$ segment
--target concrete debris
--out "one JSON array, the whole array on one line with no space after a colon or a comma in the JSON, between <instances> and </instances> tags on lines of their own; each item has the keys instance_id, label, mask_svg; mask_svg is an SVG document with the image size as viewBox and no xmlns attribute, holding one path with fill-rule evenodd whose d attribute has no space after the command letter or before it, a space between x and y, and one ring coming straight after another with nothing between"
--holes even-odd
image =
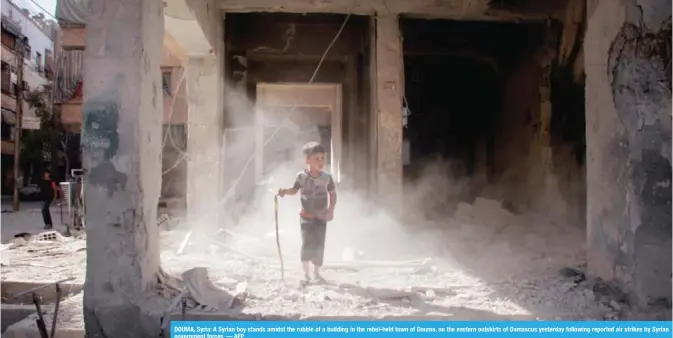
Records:
<instances>
[{"instance_id":1,"label":"concrete debris","mask_svg":"<svg viewBox=\"0 0 673 338\"><path fill-rule=\"evenodd\" d=\"M611 308L616 311L620 311L622 310L622 306L616 301L614 300L610 300L608 304L610 308Z\"/></svg>"},{"instance_id":2,"label":"concrete debris","mask_svg":"<svg viewBox=\"0 0 673 338\"><path fill-rule=\"evenodd\" d=\"M241 282L236 285L235 294L235 298L241 301L241 302L246 300L247 295L248 283L246 282Z\"/></svg>"},{"instance_id":3,"label":"concrete debris","mask_svg":"<svg viewBox=\"0 0 673 338\"><path fill-rule=\"evenodd\" d=\"M232 307L235 301L235 297L225 290L218 287L209 279L207 269L202 267L196 267L186 271L181 275L185 286L189 293L190 297L194 299L197 303L203 305L222 311L226 310Z\"/></svg>"},{"instance_id":4,"label":"concrete debris","mask_svg":"<svg viewBox=\"0 0 673 338\"><path fill-rule=\"evenodd\" d=\"M12 249L25 245L28 241L26 238L22 237L18 237L13 239L11 244L9 246L10 249Z\"/></svg>"},{"instance_id":5,"label":"concrete debris","mask_svg":"<svg viewBox=\"0 0 673 338\"><path fill-rule=\"evenodd\" d=\"M24 238L25 240L29 240L32 236L32 234L27 232L22 232L17 234L16 235L15 233L14 238Z\"/></svg>"},{"instance_id":6,"label":"concrete debris","mask_svg":"<svg viewBox=\"0 0 673 338\"><path fill-rule=\"evenodd\" d=\"M396 261L360 261L358 260L341 262L337 261L324 263L324 268L341 269L351 269L374 268L417 268L422 267L429 263L433 258L426 258L418 260Z\"/></svg>"},{"instance_id":7,"label":"concrete debris","mask_svg":"<svg viewBox=\"0 0 673 338\"><path fill-rule=\"evenodd\" d=\"M621 303L625 302L626 298L625 294L616 286L609 283L607 283L600 278L595 279L593 287L593 291L599 301L607 301L614 300Z\"/></svg>"},{"instance_id":8,"label":"concrete debris","mask_svg":"<svg viewBox=\"0 0 673 338\"><path fill-rule=\"evenodd\" d=\"M412 273L421 275L422 274L437 274L438 270L437 266L422 266L424 267L419 267L413 270Z\"/></svg>"},{"instance_id":9,"label":"concrete debris","mask_svg":"<svg viewBox=\"0 0 673 338\"><path fill-rule=\"evenodd\" d=\"M434 290L432 289L428 289L425 293L425 295L426 299L430 300L434 300L437 296Z\"/></svg>"},{"instance_id":10,"label":"concrete debris","mask_svg":"<svg viewBox=\"0 0 673 338\"><path fill-rule=\"evenodd\" d=\"M56 231L48 231L37 234L34 238L34 241L56 241L61 242L67 240L61 234Z\"/></svg>"},{"instance_id":11,"label":"concrete debris","mask_svg":"<svg viewBox=\"0 0 673 338\"><path fill-rule=\"evenodd\" d=\"M567 278L571 278L576 282L578 283L585 280L586 278L585 273L579 270L579 269L568 267L564 267L559 270L559 272L562 276Z\"/></svg>"},{"instance_id":12,"label":"concrete debris","mask_svg":"<svg viewBox=\"0 0 673 338\"><path fill-rule=\"evenodd\" d=\"M260 240L259 239L252 236L249 236L236 233L228 229L223 228L219 228L215 233L216 234L224 233L232 237L232 238L236 238L238 243L253 242L257 242Z\"/></svg>"}]
</instances>

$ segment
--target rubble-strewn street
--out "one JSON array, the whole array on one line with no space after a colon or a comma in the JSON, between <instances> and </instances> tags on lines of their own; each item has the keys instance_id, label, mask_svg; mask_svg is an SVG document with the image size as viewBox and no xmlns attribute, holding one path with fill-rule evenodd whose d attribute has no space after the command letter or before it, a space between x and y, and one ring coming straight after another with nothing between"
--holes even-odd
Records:
<instances>
[{"instance_id":1,"label":"rubble-strewn street","mask_svg":"<svg viewBox=\"0 0 673 338\"><path fill-rule=\"evenodd\" d=\"M582 230L570 226L546 223L541 219L519 217L488 204L488 200L478 199L476 205L460 204L455 218L433 224L436 228L441 225L445 230L433 230L428 225L422 237L414 240L427 242L425 255L403 261L358 261L348 257L349 249L343 251L342 257L328 256L324 274L328 281L326 285L313 284L303 289L298 286L301 275L295 248L289 244L297 234L291 223L282 227L285 253L286 280L283 284L280 279L280 269L273 236L256 235L238 230L218 231L214 234L195 232L181 254L176 253L188 231L182 230L162 231L162 262L167 272L177 275L195 266L208 267L211 281L231 292L244 285L246 300L230 309L231 315L282 316L286 318L345 317L444 318L451 320L514 320L518 319L563 320L611 319L619 316L618 305L611 307L609 301L599 304L588 281L583 281L583 276L562 275L559 271L567 267L583 267ZM54 280L74 276L82 283L85 269L85 245L83 239L61 238L61 240L26 243L21 239L4 248L3 280ZM206 312L190 302L188 312ZM488 221L487 213L494 224L471 225L470 222ZM537 222L535 227L528 227L514 222ZM445 249L437 251L438 243L444 243ZM494 219L494 212L501 212Z\"/></svg>"},{"instance_id":2,"label":"rubble-strewn street","mask_svg":"<svg viewBox=\"0 0 673 338\"><path fill-rule=\"evenodd\" d=\"M52 320L60 333L77 338L166 337L166 328L177 320L534 320L671 320L673 244L671 222L671 1L560 0L556 1L480 0L421 1L413 0L314 1L224 0L52 0L46 9L36 0L2 0L2 242L1 246L2 338L45 337ZM310 261L321 267L309 274Z\"/></svg>"}]
</instances>

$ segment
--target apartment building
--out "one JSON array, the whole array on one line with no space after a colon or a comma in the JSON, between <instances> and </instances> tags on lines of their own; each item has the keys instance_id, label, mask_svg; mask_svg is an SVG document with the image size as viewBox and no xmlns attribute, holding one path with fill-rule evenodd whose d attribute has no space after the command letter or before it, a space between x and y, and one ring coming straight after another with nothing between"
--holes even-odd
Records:
<instances>
[{"instance_id":1,"label":"apartment building","mask_svg":"<svg viewBox=\"0 0 673 338\"><path fill-rule=\"evenodd\" d=\"M83 63L85 46L86 22L86 11L87 1L77 0L58 0L57 5L57 11L56 16L59 22L60 30L58 45L55 103L60 106L62 122L68 131L74 136L70 138L75 146L79 147L79 135L82 128L83 76ZM186 150L186 131L187 115L186 88L181 61L168 48L164 47L161 65L163 89L164 125L164 139L162 189L162 196L166 198L179 197L183 195L185 190L186 161L183 155ZM71 154L70 163L76 166L82 164L78 154Z\"/></svg>"},{"instance_id":2,"label":"apartment building","mask_svg":"<svg viewBox=\"0 0 673 338\"><path fill-rule=\"evenodd\" d=\"M30 91L48 83L52 77L53 71L53 54L54 46L53 37L57 29L56 21L45 19L44 13L31 13L28 9L20 7L11 1L7 0L2 0L2 51L1 55L2 63L1 83L2 95L1 103L2 107L1 149L2 155L1 163L2 169L2 194L10 194L13 186L14 143L16 139L16 122L17 104L16 95L18 90ZM24 130L39 128L36 114L26 102L23 102L23 122L22 126ZM23 53L24 59L23 82L18 84L18 49L21 44L24 48Z\"/></svg>"}]
</instances>

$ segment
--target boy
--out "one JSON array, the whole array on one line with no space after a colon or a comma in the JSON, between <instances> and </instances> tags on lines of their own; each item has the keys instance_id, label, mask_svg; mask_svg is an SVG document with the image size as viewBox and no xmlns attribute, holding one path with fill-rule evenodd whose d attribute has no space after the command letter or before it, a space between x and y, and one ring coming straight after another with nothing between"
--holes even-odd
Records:
<instances>
[{"instance_id":1,"label":"boy","mask_svg":"<svg viewBox=\"0 0 673 338\"><path fill-rule=\"evenodd\" d=\"M301 148L308 168L298 173L293 187L289 189L280 189L278 193L280 197L287 195L295 195L299 190L301 194L301 201L302 209L300 213L300 221L302 241L301 254L302 267L305 275L302 285L306 285L310 281L309 268L309 262L314 265L314 279L324 284L325 280L320 274L320 268L323 262L326 232L326 223L332 220L336 201L335 185L331 175L323 170L325 155L325 148L316 142L310 142Z\"/></svg>"},{"instance_id":2,"label":"boy","mask_svg":"<svg viewBox=\"0 0 673 338\"><path fill-rule=\"evenodd\" d=\"M55 182L51 179L49 170L45 169L43 173L43 177L39 184L40 194L42 205L41 211L43 219L44 225L44 230L50 230L53 228L52 217L51 219L50 208L51 204L56 200L57 194L57 187Z\"/></svg>"}]
</instances>

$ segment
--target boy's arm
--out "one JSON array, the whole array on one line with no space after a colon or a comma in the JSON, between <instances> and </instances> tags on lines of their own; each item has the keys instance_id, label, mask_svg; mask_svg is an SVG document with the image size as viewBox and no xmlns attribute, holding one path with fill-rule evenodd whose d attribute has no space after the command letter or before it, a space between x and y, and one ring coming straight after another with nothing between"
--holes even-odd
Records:
<instances>
[{"instance_id":1,"label":"boy's arm","mask_svg":"<svg viewBox=\"0 0 673 338\"><path fill-rule=\"evenodd\" d=\"M295 195L298 191L299 189L293 187L293 188L286 189L282 189L282 187L279 191L278 194L282 197L286 195L291 195L289 196Z\"/></svg>"},{"instance_id":2,"label":"boy's arm","mask_svg":"<svg viewBox=\"0 0 673 338\"><path fill-rule=\"evenodd\" d=\"M290 195L290 196L294 195L301 189L302 185L302 180L300 176L301 175L297 175L293 187L288 189L282 189L284 188L279 189L278 195L282 197L286 195Z\"/></svg>"}]
</instances>

